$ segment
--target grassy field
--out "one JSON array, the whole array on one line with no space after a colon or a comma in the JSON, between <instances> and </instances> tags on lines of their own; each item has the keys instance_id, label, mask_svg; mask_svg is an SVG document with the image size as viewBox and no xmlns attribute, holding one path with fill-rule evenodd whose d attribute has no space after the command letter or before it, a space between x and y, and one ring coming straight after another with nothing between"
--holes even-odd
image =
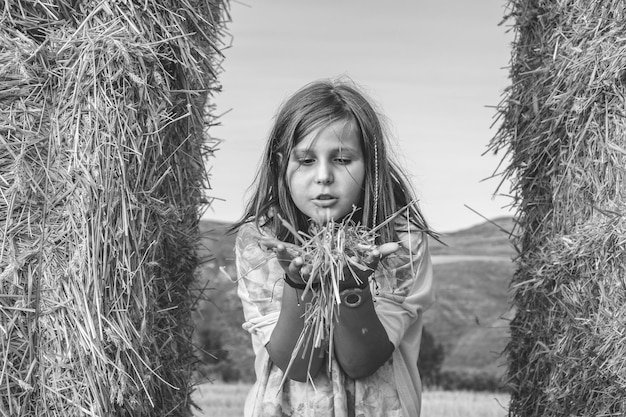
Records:
<instances>
[{"instance_id":1,"label":"grassy field","mask_svg":"<svg viewBox=\"0 0 626 417\"><path fill-rule=\"evenodd\" d=\"M506 417L509 395L500 393L495 394L487 393L461 392L433 391L427 391L423 395L422 415L427 417ZM243 404L250 385L242 384L232 384L210 383L199 386L194 397L196 404L203 410L195 412L193 416L202 417L216 416L225 417L241 417L243 413Z\"/></svg>"}]
</instances>

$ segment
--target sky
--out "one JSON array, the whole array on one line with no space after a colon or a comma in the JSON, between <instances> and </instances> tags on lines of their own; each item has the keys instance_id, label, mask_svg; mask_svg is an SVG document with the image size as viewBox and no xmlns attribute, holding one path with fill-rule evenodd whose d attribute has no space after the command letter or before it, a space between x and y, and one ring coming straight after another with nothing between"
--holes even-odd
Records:
<instances>
[{"instance_id":1,"label":"sky","mask_svg":"<svg viewBox=\"0 0 626 417\"><path fill-rule=\"evenodd\" d=\"M396 155L412 180L422 209L431 226L439 232L450 232L482 223L484 219L513 214L510 197L493 194L509 194L508 182L499 187L501 177L492 178L503 156L488 152L488 144L497 132L497 107L509 82L508 72L513 34L503 22L506 0L396 0L386 3L370 0L249 0L242 2L231 0L224 61L219 79L223 90L213 98L220 125L211 129L210 134L221 141L214 158L209 161L211 196L216 198L203 217L207 219L230 222L237 220L242 214L274 116L282 102L302 86L316 79L347 76L360 85L383 113L390 130Z\"/></svg>"}]
</instances>

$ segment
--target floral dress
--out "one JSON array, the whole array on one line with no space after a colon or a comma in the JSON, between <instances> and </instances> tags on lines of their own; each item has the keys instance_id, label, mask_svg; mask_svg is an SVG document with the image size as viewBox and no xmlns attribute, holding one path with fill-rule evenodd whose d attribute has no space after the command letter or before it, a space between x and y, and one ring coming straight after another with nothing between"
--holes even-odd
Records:
<instances>
[{"instance_id":1,"label":"floral dress","mask_svg":"<svg viewBox=\"0 0 626 417\"><path fill-rule=\"evenodd\" d=\"M432 284L432 272L425 234L418 231L400 233L402 249L384 259L385 267L379 267L375 274L375 281L371 284L377 314L395 348L389 360L370 376L354 380L346 375L332 355L326 355L326 362L312 381L300 382L284 378L284 372L273 364L265 347L269 340L279 315L283 290L283 270L271 253L259 247L259 238L270 235L266 230L259 230L254 223L246 223L239 230L235 247L238 273L238 294L242 302L245 318L243 328L250 332L255 353L255 371L257 380L247 398L244 413L245 417L313 416L318 417L411 417L419 415L421 396L421 384L417 370L417 358L421 336L423 311L433 303Z\"/></svg>"}]
</instances>

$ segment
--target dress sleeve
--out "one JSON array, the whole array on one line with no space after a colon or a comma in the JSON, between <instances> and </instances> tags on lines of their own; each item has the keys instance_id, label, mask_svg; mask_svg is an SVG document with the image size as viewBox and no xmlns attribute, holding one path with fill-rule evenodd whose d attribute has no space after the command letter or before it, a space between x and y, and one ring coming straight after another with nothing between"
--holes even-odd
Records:
<instances>
[{"instance_id":1,"label":"dress sleeve","mask_svg":"<svg viewBox=\"0 0 626 417\"><path fill-rule=\"evenodd\" d=\"M251 334L254 351L258 354L268 342L278 319L282 294L283 277L282 269L274 257L259 246L259 240L263 235L254 224L249 223L241 226L238 232L235 246L236 262L238 278L238 285L237 292L242 304L245 321L242 327Z\"/></svg>"},{"instance_id":2,"label":"dress sleeve","mask_svg":"<svg viewBox=\"0 0 626 417\"><path fill-rule=\"evenodd\" d=\"M397 348L408 330L434 302L433 278L432 265L428 248L427 233L410 230L399 234L401 248L386 259L376 275L378 288L375 292L375 308L380 320L384 327L391 342Z\"/></svg>"}]
</instances>

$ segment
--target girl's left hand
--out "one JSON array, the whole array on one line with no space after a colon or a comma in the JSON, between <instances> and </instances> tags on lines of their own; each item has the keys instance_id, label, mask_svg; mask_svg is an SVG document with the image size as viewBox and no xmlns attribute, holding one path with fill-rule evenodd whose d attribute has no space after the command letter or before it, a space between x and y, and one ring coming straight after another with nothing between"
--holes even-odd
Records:
<instances>
[{"instance_id":1,"label":"girl's left hand","mask_svg":"<svg viewBox=\"0 0 626 417\"><path fill-rule=\"evenodd\" d=\"M361 259L351 258L351 265L344 267L344 282L340 286L340 290L344 289L357 287L368 281L370 277L377 268L380 261L389 255L397 251L400 247L399 243L392 242L386 243L374 248L366 253L365 257Z\"/></svg>"}]
</instances>

